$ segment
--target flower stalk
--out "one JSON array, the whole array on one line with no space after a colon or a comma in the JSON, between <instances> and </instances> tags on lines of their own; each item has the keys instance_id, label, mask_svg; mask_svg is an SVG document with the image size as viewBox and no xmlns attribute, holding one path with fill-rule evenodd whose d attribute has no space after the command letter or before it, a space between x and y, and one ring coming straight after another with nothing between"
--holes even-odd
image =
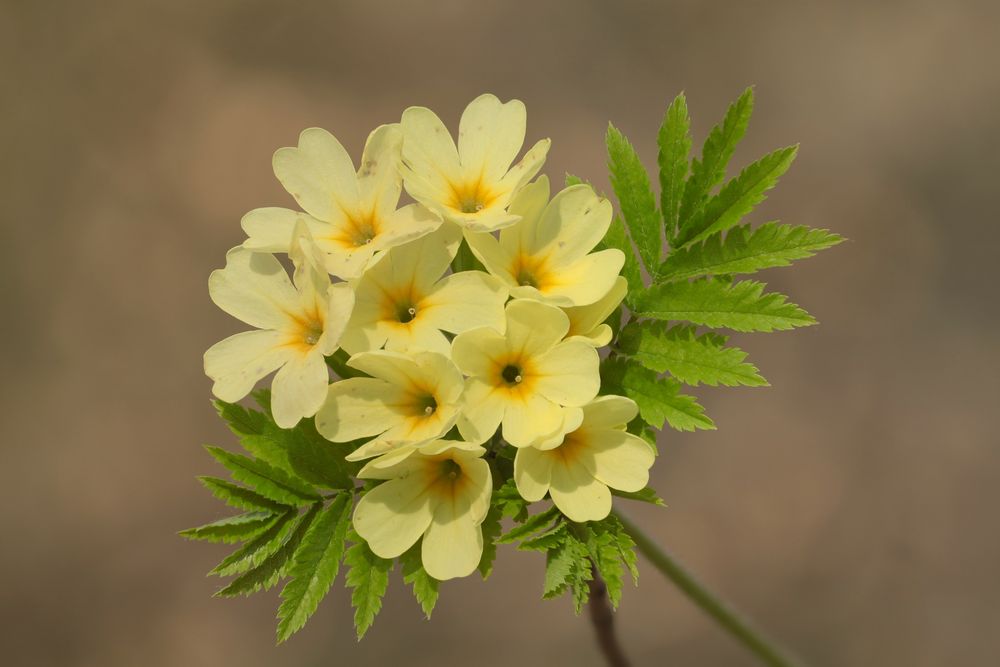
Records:
<instances>
[{"instance_id":1,"label":"flower stalk","mask_svg":"<svg viewBox=\"0 0 1000 667\"><path fill-rule=\"evenodd\" d=\"M794 659L783 649L753 626L726 602L708 589L690 572L668 552L655 542L637 525L619 511L612 510L635 543L640 553L682 592L726 631L759 659L761 663L770 667L803 667L802 663Z\"/></svg>"}]
</instances>

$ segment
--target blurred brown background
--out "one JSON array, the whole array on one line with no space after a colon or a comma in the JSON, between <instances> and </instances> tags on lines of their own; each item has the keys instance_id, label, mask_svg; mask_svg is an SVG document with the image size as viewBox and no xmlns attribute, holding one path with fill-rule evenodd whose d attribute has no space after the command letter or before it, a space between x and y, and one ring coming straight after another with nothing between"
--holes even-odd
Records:
<instances>
[{"instance_id":1,"label":"blurred brown background","mask_svg":"<svg viewBox=\"0 0 1000 667\"><path fill-rule=\"evenodd\" d=\"M995 2L509 2L61 2L2 0L0 12L2 191L4 345L0 662L6 665L130 666L135 665L601 665L586 618L574 618L568 601L542 602L540 557L504 549L494 578L446 584L433 622L423 621L408 592L395 582L369 638L356 644L342 580L304 632L279 649L273 643L275 594L229 602L210 598L218 583L203 576L225 550L177 539L175 531L223 514L193 477L216 470L200 443L234 443L210 407L200 354L211 344L241 327L208 301L206 276L243 237L237 221L251 207L291 203L270 172L270 154L310 125L328 127L357 155L369 130L415 103L433 107L453 128L465 103L486 90L527 102L530 140L552 136L548 174L578 173L607 188L602 139L608 119L620 126L653 165L655 132L668 101L683 88L692 108L697 143L746 84L757 84L757 113L737 158L739 166L777 146L802 142L801 158L757 216L835 229L853 240L793 269L777 269L764 276L823 322L802 332L736 337L773 384L772 388L699 390L720 430L692 435L665 433L654 481L670 509L628 509L710 583L815 666L996 665L1000 648L999 451L995 425L1000 355L995 287L1000 139L1000 6ZM752 661L649 567L639 589L628 589L617 622L636 665L753 665Z\"/></svg>"}]
</instances>

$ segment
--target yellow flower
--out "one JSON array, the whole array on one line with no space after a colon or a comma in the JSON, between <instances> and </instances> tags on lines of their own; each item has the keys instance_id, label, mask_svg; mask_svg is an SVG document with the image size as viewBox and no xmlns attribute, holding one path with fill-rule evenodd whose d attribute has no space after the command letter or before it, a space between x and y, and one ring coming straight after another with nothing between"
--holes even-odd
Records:
<instances>
[{"instance_id":1,"label":"yellow flower","mask_svg":"<svg viewBox=\"0 0 1000 667\"><path fill-rule=\"evenodd\" d=\"M375 351L354 355L347 364L371 376L347 379L331 384L326 400L316 415L316 429L327 439L336 442L345 442L373 436L378 436L348 456L348 460L359 460L382 454L405 443L424 442L443 436L455 423L461 404L464 383L462 374L448 357L434 352L418 352L407 355L385 351Z\"/></svg>"},{"instance_id":2,"label":"yellow flower","mask_svg":"<svg viewBox=\"0 0 1000 667\"><path fill-rule=\"evenodd\" d=\"M466 234L471 251L483 262L488 271L506 284L515 298L529 298L564 307L588 305L597 301L610 291L624 263L624 255L619 249L606 249L593 253L589 252L604 238L612 218L612 206L608 200L598 197L590 187L582 184L569 187L560 192L549 202L549 182L544 176L522 189L509 208L511 213L521 216L521 222L500 231L499 241L490 234Z\"/></svg>"},{"instance_id":3,"label":"yellow flower","mask_svg":"<svg viewBox=\"0 0 1000 667\"><path fill-rule=\"evenodd\" d=\"M567 337L571 339L575 337L589 342L596 347L606 346L612 339L612 329L604 323L620 304L626 295L628 286L627 281L624 277L618 276L611 289L604 297L590 305L563 308L570 320L570 327Z\"/></svg>"},{"instance_id":4,"label":"yellow flower","mask_svg":"<svg viewBox=\"0 0 1000 667\"><path fill-rule=\"evenodd\" d=\"M259 208L248 213L241 223L249 238L243 243L246 248L271 252L286 252L293 227L300 220L307 224L324 256L328 272L345 279L357 278L376 253L402 244L431 232L441 224L440 217L416 203L396 209L402 188L399 165L402 134L397 124L381 126L371 133L366 143L359 171L355 172L351 158L341 144L326 130L315 128L306 129L300 135L298 147L281 148L274 154L273 167L277 178L307 213L276 207Z\"/></svg>"},{"instance_id":5,"label":"yellow flower","mask_svg":"<svg viewBox=\"0 0 1000 667\"><path fill-rule=\"evenodd\" d=\"M212 346L204 355L205 372L214 382L213 393L223 401L234 402L246 396L258 380L278 369L273 381L271 406L275 422L283 428L291 428L302 418L314 415L325 399L329 377L324 357L335 352L354 303L353 293L346 283L331 284L320 254L313 243L304 224L296 226L289 253L295 268L292 283L275 256L238 247L228 252L224 269L214 271L208 280L211 299L225 312L258 329L234 335Z\"/></svg>"},{"instance_id":6,"label":"yellow flower","mask_svg":"<svg viewBox=\"0 0 1000 667\"><path fill-rule=\"evenodd\" d=\"M443 580L470 575L476 568L482 556L483 544L481 525L489 508L493 480L487 462L481 458L485 452L484 448L463 442L440 440L391 452L368 463L358 474L358 478L389 480L364 494L354 512L354 528L376 555L385 558L394 558L405 552L423 535L421 550L424 569L433 578Z\"/></svg>"},{"instance_id":7,"label":"yellow flower","mask_svg":"<svg viewBox=\"0 0 1000 667\"><path fill-rule=\"evenodd\" d=\"M497 279L481 271L465 271L442 277L456 253L462 234L454 225L446 225L433 233L401 247L394 248L376 259L355 285L357 304L341 345L351 354L382 348L399 351L421 349L450 354L450 344L442 331L456 333L478 326L503 327L503 303L507 298L507 290Z\"/></svg>"},{"instance_id":8,"label":"yellow flower","mask_svg":"<svg viewBox=\"0 0 1000 667\"><path fill-rule=\"evenodd\" d=\"M503 439L517 447L542 444L567 431L566 421L574 419L574 410L563 410L564 405L573 408L586 404L596 396L600 385L598 353L590 344L579 340L563 340L569 328L569 318L558 308L530 300L514 300L507 305L505 335L487 326L459 334L454 340L452 354L455 363L469 377L466 381L465 406L458 420L459 431L467 441L481 443L492 437L501 422Z\"/></svg>"},{"instance_id":9,"label":"yellow flower","mask_svg":"<svg viewBox=\"0 0 1000 667\"><path fill-rule=\"evenodd\" d=\"M523 145L526 126L526 111L523 103L517 99L503 104L493 95L485 93L469 104L461 117L457 146L439 117L425 107L410 107L403 112L401 124L404 137L402 149L404 186L411 196L448 220L472 231L492 231L513 224L519 217L506 211L511 199L542 167L550 145L550 139L539 140L514 167L510 166Z\"/></svg>"},{"instance_id":10,"label":"yellow flower","mask_svg":"<svg viewBox=\"0 0 1000 667\"><path fill-rule=\"evenodd\" d=\"M612 502L609 488L631 492L639 491L648 484L648 472L655 458L653 448L640 438L625 431L625 425L638 414L636 404L628 398L608 395L600 397L583 407L583 418L579 426L565 435L561 443L546 449L531 447L518 449L515 460L514 477L520 495L528 501L539 501L549 492L556 507L571 520L578 522L603 519L610 513Z\"/></svg>"}]
</instances>

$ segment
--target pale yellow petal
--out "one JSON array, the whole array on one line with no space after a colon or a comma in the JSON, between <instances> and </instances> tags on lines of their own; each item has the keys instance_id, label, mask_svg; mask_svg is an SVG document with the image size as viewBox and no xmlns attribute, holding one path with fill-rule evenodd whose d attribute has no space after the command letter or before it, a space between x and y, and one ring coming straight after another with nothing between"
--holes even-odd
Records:
<instances>
[{"instance_id":1,"label":"pale yellow petal","mask_svg":"<svg viewBox=\"0 0 1000 667\"><path fill-rule=\"evenodd\" d=\"M450 134L438 116L425 107L410 107L403 112L400 124L403 132L402 158L406 166L404 170L404 184L408 192L419 201L424 197L439 198L440 192L448 190L450 183L461 177L461 170L457 148Z\"/></svg>"},{"instance_id":2,"label":"pale yellow petal","mask_svg":"<svg viewBox=\"0 0 1000 667\"><path fill-rule=\"evenodd\" d=\"M318 308L318 301L326 300L328 290L330 286L330 279L325 267L325 261L324 256L317 247L306 223L302 220L298 220L293 230L293 235L288 253L294 267L293 278L293 284L299 293L300 301L304 310L310 312Z\"/></svg>"},{"instance_id":3,"label":"pale yellow petal","mask_svg":"<svg viewBox=\"0 0 1000 667\"><path fill-rule=\"evenodd\" d=\"M439 214L435 213L420 204L410 204L385 215L381 220L381 228L371 244L375 252L403 245L433 232L442 225L442 220Z\"/></svg>"},{"instance_id":4,"label":"pale yellow petal","mask_svg":"<svg viewBox=\"0 0 1000 667\"><path fill-rule=\"evenodd\" d=\"M525 447L517 450L514 465L514 478L518 491L522 498L530 502L540 501L548 493L550 484L553 458L551 453L539 450L533 447Z\"/></svg>"},{"instance_id":5,"label":"pale yellow petal","mask_svg":"<svg viewBox=\"0 0 1000 667\"><path fill-rule=\"evenodd\" d=\"M574 406L582 406L592 400L600 390L599 355L593 347L581 341L569 340L561 343L535 360L535 372L537 376L535 388L538 393L561 405Z\"/></svg>"},{"instance_id":6,"label":"pale yellow petal","mask_svg":"<svg viewBox=\"0 0 1000 667\"><path fill-rule=\"evenodd\" d=\"M305 221L315 239L331 233L328 225L303 212L277 207L265 207L252 210L243 216L240 224L248 237L241 245L249 250L287 253L290 247L293 232L296 222L300 220Z\"/></svg>"},{"instance_id":7,"label":"pale yellow petal","mask_svg":"<svg viewBox=\"0 0 1000 667\"><path fill-rule=\"evenodd\" d=\"M489 233L509 227L517 223L521 217L508 213L505 209L502 201L498 201L488 209L475 214L460 214L453 211L449 212L448 217L465 229L475 233Z\"/></svg>"},{"instance_id":8,"label":"pale yellow petal","mask_svg":"<svg viewBox=\"0 0 1000 667\"><path fill-rule=\"evenodd\" d=\"M406 398L403 390L383 380L375 378L351 378L330 384L324 403L316 414L315 425L321 435L334 442L345 442L382 433L404 420Z\"/></svg>"},{"instance_id":9,"label":"pale yellow petal","mask_svg":"<svg viewBox=\"0 0 1000 667\"><path fill-rule=\"evenodd\" d=\"M464 495L469 507L469 517L474 523L481 524L489 510L493 488L492 476L489 464L480 457L486 452L481 446L472 451L456 448L453 452L454 460L459 463L462 468L462 479L463 483L459 491Z\"/></svg>"},{"instance_id":10,"label":"pale yellow petal","mask_svg":"<svg viewBox=\"0 0 1000 667\"><path fill-rule=\"evenodd\" d=\"M323 403L326 397L326 391L329 380L329 374L324 358L316 349L306 354L293 356L277 373L272 383L271 409L275 423L282 428L290 428L296 425L301 418L313 416Z\"/></svg>"},{"instance_id":11,"label":"pale yellow petal","mask_svg":"<svg viewBox=\"0 0 1000 667\"><path fill-rule=\"evenodd\" d=\"M613 215L612 205L608 200L597 196L589 185L581 184L568 187L556 194L545 209L537 225L535 236L524 249L530 254L545 254L555 267L574 263L592 250L605 236Z\"/></svg>"},{"instance_id":12,"label":"pale yellow petal","mask_svg":"<svg viewBox=\"0 0 1000 667\"><path fill-rule=\"evenodd\" d=\"M467 232L466 240L471 250L476 257L492 275L497 277L507 285L512 287L517 285L515 277L509 272L514 260L513 256L507 253L490 233L483 233ZM519 223L512 228L518 227L522 223ZM501 231L502 236L507 230Z\"/></svg>"},{"instance_id":13,"label":"pale yellow petal","mask_svg":"<svg viewBox=\"0 0 1000 667\"><path fill-rule=\"evenodd\" d=\"M418 316L437 328L455 334L474 328L484 326L502 330L505 324L504 305L508 295L507 288L496 278L480 271L463 271L446 277L437 283L433 289L421 302Z\"/></svg>"},{"instance_id":14,"label":"pale yellow petal","mask_svg":"<svg viewBox=\"0 0 1000 667\"><path fill-rule=\"evenodd\" d=\"M624 262L624 255L619 249L606 249L586 256L571 265L561 267L554 273L555 279L541 291L549 297L566 299L570 306L582 306L592 304L607 295L616 282Z\"/></svg>"},{"instance_id":15,"label":"pale yellow petal","mask_svg":"<svg viewBox=\"0 0 1000 667\"><path fill-rule=\"evenodd\" d=\"M425 570L432 577L442 581L454 578L467 576L475 571L481 559L483 547L483 539L480 525L473 520L469 500L463 497L456 497L438 503L434 509L433 518L424 535L422 546L422 562Z\"/></svg>"},{"instance_id":16,"label":"pale yellow petal","mask_svg":"<svg viewBox=\"0 0 1000 667\"><path fill-rule=\"evenodd\" d=\"M591 336L621 303L627 292L628 286L627 281L623 276L618 276L610 289L603 297L589 305L566 308L565 311L571 322L567 336Z\"/></svg>"},{"instance_id":17,"label":"pale yellow petal","mask_svg":"<svg viewBox=\"0 0 1000 667\"><path fill-rule=\"evenodd\" d=\"M458 151L461 165L466 176L481 177L488 182L498 181L504 176L523 145L526 127L526 111L523 103L518 99L503 103L494 95L484 94L472 101L462 115L459 128Z\"/></svg>"},{"instance_id":18,"label":"pale yellow petal","mask_svg":"<svg viewBox=\"0 0 1000 667\"><path fill-rule=\"evenodd\" d=\"M568 463L561 460L554 462L551 474L550 493L553 502L564 515L576 522L603 520L610 512L612 503L611 496L607 486L596 479L580 462L572 461Z\"/></svg>"},{"instance_id":19,"label":"pale yellow petal","mask_svg":"<svg viewBox=\"0 0 1000 667\"><path fill-rule=\"evenodd\" d=\"M500 182L500 188L513 194L530 181L541 169L544 163L552 141L546 138L538 141L523 157L520 161L510 169Z\"/></svg>"},{"instance_id":20,"label":"pale yellow petal","mask_svg":"<svg viewBox=\"0 0 1000 667\"><path fill-rule=\"evenodd\" d=\"M375 554L383 558L395 558L411 547L429 527L433 516L429 497L421 480L410 478L389 480L366 493L358 503L353 516L354 528Z\"/></svg>"},{"instance_id":21,"label":"pale yellow petal","mask_svg":"<svg viewBox=\"0 0 1000 667\"><path fill-rule=\"evenodd\" d=\"M591 331L583 334L567 336L567 340L579 340L588 344L596 348L604 347L610 343L613 337L613 332L610 326L606 324L602 324Z\"/></svg>"},{"instance_id":22,"label":"pale yellow petal","mask_svg":"<svg viewBox=\"0 0 1000 667\"><path fill-rule=\"evenodd\" d=\"M355 302L354 290L346 283L337 283L330 286L327 293L327 303L326 318L323 335L317 345L321 348L322 353L326 356L333 354L337 349L351 316Z\"/></svg>"},{"instance_id":23,"label":"pale yellow petal","mask_svg":"<svg viewBox=\"0 0 1000 667\"><path fill-rule=\"evenodd\" d=\"M441 331L429 321L418 317L405 326L390 327L386 329L386 349L404 352L430 351L446 355L449 354L451 344Z\"/></svg>"},{"instance_id":24,"label":"pale yellow petal","mask_svg":"<svg viewBox=\"0 0 1000 667\"><path fill-rule=\"evenodd\" d=\"M509 208L509 213L521 216L521 220L517 224L502 230L499 236L499 243L507 256L514 257L520 255L524 250L538 245L535 240L537 225L548 203L550 192L550 184L547 175L542 175L533 182L524 186L512 199Z\"/></svg>"},{"instance_id":25,"label":"pale yellow petal","mask_svg":"<svg viewBox=\"0 0 1000 667\"><path fill-rule=\"evenodd\" d=\"M505 338L492 328L486 326L466 331L456 336L452 344L451 355L458 368L467 375L480 377L484 378L493 374L497 365L507 356L507 344Z\"/></svg>"},{"instance_id":26,"label":"pale yellow petal","mask_svg":"<svg viewBox=\"0 0 1000 667\"><path fill-rule=\"evenodd\" d=\"M406 478L421 479L424 486L428 486L434 478L428 474L427 456L421 456L419 451L421 443L407 443L392 449L386 453L366 463L355 476L360 479L387 479Z\"/></svg>"},{"instance_id":27,"label":"pale yellow petal","mask_svg":"<svg viewBox=\"0 0 1000 667\"><path fill-rule=\"evenodd\" d=\"M273 255L255 252L238 247L227 252L225 268L213 271L209 278L209 293L213 302L224 311L250 325L266 329L280 329L289 323L288 311L298 309L299 297L281 264Z\"/></svg>"},{"instance_id":28,"label":"pale yellow petal","mask_svg":"<svg viewBox=\"0 0 1000 667\"><path fill-rule=\"evenodd\" d=\"M351 158L338 140L325 130L318 128L309 128L300 133L298 148L281 148L275 153L272 161L275 174L288 192L297 200L304 210L320 220L331 220L341 211L356 212L359 196L357 177Z\"/></svg>"},{"instance_id":29,"label":"pale yellow petal","mask_svg":"<svg viewBox=\"0 0 1000 667\"><path fill-rule=\"evenodd\" d=\"M216 397L224 401L233 402L240 400L250 392L257 381L277 369L289 359L292 353L290 349L284 345L286 335L279 332L266 330L258 330L235 334L213 345L204 355L204 371L214 382L212 391Z\"/></svg>"},{"instance_id":30,"label":"pale yellow petal","mask_svg":"<svg viewBox=\"0 0 1000 667\"><path fill-rule=\"evenodd\" d=\"M486 441L494 435L503 418L505 405L502 396L489 384L478 378L473 377L466 380L465 401L465 406L458 418L457 424L463 439L469 442L478 444Z\"/></svg>"},{"instance_id":31,"label":"pale yellow petal","mask_svg":"<svg viewBox=\"0 0 1000 667\"><path fill-rule=\"evenodd\" d=\"M649 470L655 461L655 455L651 446L639 437L621 430L596 430L587 432L586 441L593 460L593 476L610 487L628 492L639 491L647 485L649 477Z\"/></svg>"},{"instance_id":32,"label":"pale yellow petal","mask_svg":"<svg viewBox=\"0 0 1000 667\"><path fill-rule=\"evenodd\" d=\"M503 431L504 440L516 447L525 447L549 439L560 430L564 422L564 416L559 406L538 393L530 393L519 398L504 400Z\"/></svg>"},{"instance_id":33,"label":"pale yellow petal","mask_svg":"<svg viewBox=\"0 0 1000 667\"><path fill-rule=\"evenodd\" d=\"M583 419L583 410L578 407L562 407L563 419L563 423L559 429L549 436L534 442L531 447L540 450L549 450L557 448L564 442L566 435L576 430L581 426Z\"/></svg>"},{"instance_id":34,"label":"pale yellow petal","mask_svg":"<svg viewBox=\"0 0 1000 667\"><path fill-rule=\"evenodd\" d=\"M516 299L507 304L506 311L507 328L505 333L509 349L531 355L541 354L550 349L565 336L569 327L569 320L563 311L556 307L525 299Z\"/></svg>"},{"instance_id":35,"label":"pale yellow petal","mask_svg":"<svg viewBox=\"0 0 1000 667\"><path fill-rule=\"evenodd\" d=\"M584 416L583 425L586 429L610 429L623 428L638 415L638 407L634 401L626 397L614 395L605 395L596 398L582 407Z\"/></svg>"},{"instance_id":36,"label":"pale yellow petal","mask_svg":"<svg viewBox=\"0 0 1000 667\"><path fill-rule=\"evenodd\" d=\"M384 214L393 211L396 207L401 191L401 174L399 169L401 156L402 132L398 123L378 126L367 138L357 176L359 196L364 208Z\"/></svg>"}]
</instances>

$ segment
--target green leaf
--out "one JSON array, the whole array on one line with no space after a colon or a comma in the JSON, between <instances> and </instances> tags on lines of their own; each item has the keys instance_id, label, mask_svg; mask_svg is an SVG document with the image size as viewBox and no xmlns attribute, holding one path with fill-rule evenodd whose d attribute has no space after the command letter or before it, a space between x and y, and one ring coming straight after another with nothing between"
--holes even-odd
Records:
<instances>
[{"instance_id":1,"label":"green leaf","mask_svg":"<svg viewBox=\"0 0 1000 667\"><path fill-rule=\"evenodd\" d=\"M180 531L179 535L188 539L220 543L232 543L249 540L268 528L277 517L270 512L255 511L222 519L205 525Z\"/></svg>"},{"instance_id":2,"label":"green leaf","mask_svg":"<svg viewBox=\"0 0 1000 667\"><path fill-rule=\"evenodd\" d=\"M701 241L712 235L726 230L734 226L766 198L766 192L775 186L778 180L789 168L796 155L798 146L790 146L769 154L745 168L738 176L727 183L717 195L708 201L701 216L689 226L687 235L691 240L685 241L687 245Z\"/></svg>"},{"instance_id":3,"label":"green leaf","mask_svg":"<svg viewBox=\"0 0 1000 667\"><path fill-rule=\"evenodd\" d=\"M251 490L232 483L226 480L209 476L200 476L199 480L205 488L209 490L215 497L230 506L238 509L276 513L287 511L290 507L267 498Z\"/></svg>"},{"instance_id":4,"label":"green leaf","mask_svg":"<svg viewBox=\"0 0 1000 667\"><path fill-rule=\"evenodd\" d=\"M728 328L740 332L785 330L815 324L816 320L795 304L786 301L786 296L776 293L763 294L764 284L749 280L730 284L724 281L712 280L701 280L692 282L671 282L653 286L636 298L635 315L663 320L680 320L715 328Z\"/></svg>"},{"instance_id":5,"label":"green leaf","mask_svg":"<svg viewBox=\"0 0 1000 667\"><path fill-rule=\"evenodd\" d=\"M501 509L502 517L512 518L516 523L522 523L527 519L528 515L527 509L528 503L520 495L516 487L516 482L512 479L508 479L504 484L494 491L491 502Z\"/></svg>"},{"instance_id":6,"label":"green leaf","mask_svg":"<svg viewBox=\"0 0 1000 667\"><path fill-rule=\"evenodd\" d=\"M640 292L644 287L640 265L621 218L615 217L599 247L600 249L611 248L619 249L625 256L625 262L621 274L628 282L628 295L625 302L631 303L630 298L632 294Z\"/></svg>"},{"instance_id":7,"label":"green leaf","mask_svg":"<svg viewBox=\"0 0 1000 667\"><path fill-rule=\"evenodd\" d=\"M400 557L404 583L411 585L414 596L428 619L430 618L437 601L439 593L438 587L439 581L427 574L423 567L421 553L421 544L418 542Z\"/></svg>"},{"instance_id":8,"label":"green leaf","mask_svg":"<svg viewBox=\"0 0 1000 667\"><path fill-rule=\"evenodd\" d=\"M291 509L283 514L279 515L271 526L228 556L209 573L219 576L229 576L241 573L257 567L271 555L279 549L288 534L296 524L293 520L297 518L297 510Z\"/></svg>"},{"instance_id":9,"label":"green leaf","mask_svg":"<svg viewBox=\"0 0 1000 667\"><path fill-rule=\"evenodd\" d=\"M529 517L520 525L514 528L501 536L496 542L503 544L510 543L521 540L532 534L545 529L560 516L558 509L553 507Z\"/></svg>"},{"instance_id":10,"label":"green leaf","mask_svg":"<svg viewBox=\"0 0 1000 667\"><path fill-rule=\"evenodd\" d=\"M278 548L273 551L257 565L237 577L222 589L214 594L218 597L232 597L238 595L248 595L256 591L269 589L277 583L284 574L294 555L322 506L322 503L316 503L305 513L293 521L294 528Z\"/></svg>"},{"instance_id":11,"label":"green leaf","mask_svg":"<svg viewBox=\"0 0 1000 667\"><path fill-rule=\"evenodd\" d=\"M578 561L581 557L586 558L586 551L581 544L571 537L564 537L555 548L548 550L546 554L546 566L544 578L543 599L549 599L562 595L571 583L575 570L578 566Z\"/></svg>"},{"instance_id":12,"label":"green leaf","mask_svg":"<svg viewBox=\"0 0 1000 667\"><path fill-rule=\"evenodd\" d=\"M232 453L217 447L207 446L207 451L228 470L236 480L247 484L262 495L278 503L301 506L315 502L321 498L309 484L302 480L294 478L290 474L263 461Z\"/></svg>"},{"instance_id":13,"label":"green leaf","mask_svg":"<svg viewBox=\"0 0 1000 667\"><path fill-rule=\"evenodd\" d=\"M477 569L484 580L488 579L492 571L497 551L496 540L502 532L501 520L503 515L503 507L495 502L491 505L481 526L483 541L483 552Z\"/></svg>"},{"instance_id":14,"label":"green leaf","mask_svg":"<svg viewBox=\"0 0 1000 667\"><path fill-rule=\"evenodd\" d=\"M474 270L481 271L485 271L485 267L475 256L468 244L463 240L451 264L453 272L458 272Z\"/></svg>"},{"instance_id":15,"label":"green leaf","mask_svg":"<svg viewBox=\"0 0 1000 667\"><path fill-rule=\"evenodd\" d=\"M226 422L236 436L252 435L261 434L271 420L266 414L246 408L238 404L225 402L220 400L214 400L213 403L220 417Z\"/></svg>"},{"instance_id":16,"label":"green leaf","mask_svg":"<svg viewBox=\"0 0 1000 667\"><path fill-rule=\"evenodd\" d=\"M580 177L566 172L565 177L565 187L570 187L575 185L586 184L590 185Z\"/></svg>"},{"instance_id":17,"label":"green leaf","mask_svg":"<svg viewBox=\"0 0 1000 667\"><path fill-rule=\"evenodd\" d=\"M687 325L667 327L665 323L653 322L633 322L624 329L619 340L621 350L647 368L659 373L668 372L679 381L691 385L706 384L710 386L724 385L729 386L768 386L766 380L760 376L756 367L744 361L748 354L738 348L724 346L726 338L714 333L707 333L697 336L694 327Z\"/></svg>"},{"instance_id":18,"label":"green leaf","mask_svg":"<svg viewBox=\"0 0 1000 667\"><path fill-rule=\"evenodd\" d=\"M843 237L824 230L801 226L783 225L771 222L754 229L749 225L737 226L724 235L720 233L709 236L702 242L672 252L660 267L659 279L663 281L682 280L702 276L748 274L767 268L788 266L792 261L810 257L817 252L842 242Z\"/></svg>"},{"instance_id":19,"label":"green leaf","mask_svg":"<svg viewBox=\"0 0 1000 667\"><path fill-rule=\"evenodd\" d=\"M658 134L658 161L661 192L660 197L660 205L668 238L673 238L676 233L681 202L689 169L689 159L691 146L690 123L685 95L681 93L673 100L666 113Z\"/></svg>"},{"instance_id":20,"label":"green leaf","mask_svg":"<svg viewBox=\"0 0 1000 667\"><path fill-rule=\"evenodd\" d=\"M749 87L729 108L722 123L712 129L703 146L700 160L696 159L692 162L691 175L684 190L679 217L679 233L673 245L681 245L692 237L690 226L694 222L704 207L713 188L724 179L726 167L734 152L736 146L745 134L753 108L753 90Z\"/></svg>"},{"instance_id":21,"label":"green leaf","mask_svg":"<svg viewBox=\"0 0 1000 667\"><path fill-rule=\"evenodd\" d=\"M281 643L304 626L328 592L337 575L344 552L347 532L351 522L352 493L346 492L337 495L312 524L295 555L287 574L292 578L281 592L282 602L278 611L279 622L277 632L278 643Z\"/></svg>"},{"instance_id":22,"label":"green leaf","mask_svg":"<svg viewBox=\"0 0 1000 667\"><path fill-rule=\"evenodd\" d=\"M637 492L629 492L611 489L611 493L616 496L631 500L643 502L663 507L667 507L664 501L651 487L646 487Z\"/></svg>"},{"instance_id":23,"label":"green leaf","mask_svg":"<svg viewBox=\"0 0 1000 667\"><path fill-rule=\"evenodd\" d=\"M361 538L354 533L350 539L355 542L346 553L345 562L348 568L346 576L346 584L352 590L352 604L355 609L354 622L359 641L371 626L381 607L383 597L388 587L389 575L393 562L375 555Z\"/></svg>"},{"instance_id":24,"label":"green leaf","mask_svg":"<svg viewBox=\"0 0 1000 667\"><path fill-rule=\"evenodd\" d=\"M622 595L624 572L624 567L622 562L617 540L613 534L603 529L597 524L587 531L588 538L586 543L589 554L594 567L606 584L609 599L613 608L617 609Z\"/></svg>"},{"instance_id":25,"label":"green leaf","mask_svg":"<svg viewBox=\"0 0 1000 667\"><path fill-rule=\"evenodd\" d=\"M352 451L352 447L344 443L332 443L321 436L317 431L312 418L304 419L291 431L286 431L288 459L295 473L304 480L314 484L334 489L354 488L352 474L360 470L360 465L347 462L344 457Z\"/></svg>"},{"instance_id":26,"label":"green leaf","mask_svg":"<svg viewBox=\"0 0 1000 667\"><path fill-rule=\"evenodd\" d=\"M696 429L715 429L714 423L704 414L704 410L694 397L680 393L680 384L672 378L659 378L655 372L645 368L638 363L614 354L601 363L602 391L608 393L620 393L634 400L638 405L642 419L656 428L661 429L665 420L673 429L684 431L692 431Z\"/></svg>"},{"instance_id":27,"label":"green leaf","mask_svg":"<svg viewBox=\"0 0 1000 667\"><path fill-rule=\"evenodd\" d=\"M663 248L661 233L661 218L657 209L648 174L633 147L617 128L609 124L606 139L609 161L610 179L618 200L625 222L648 271L652 274L658 268Z\"/></svg>"},{"instance_id":28,"label":"green leaf","mask_svg":"<svg viewBox=\"0 0 1000 667\"><path fill-rule=\"evenodd\" d=\"M545 552L555 548L565 540L569 531L568 525L565 521L561 521L551 528L531 539L523 541L517 548L520 550L529 550Z\"/></svg>"}]
</instances>

